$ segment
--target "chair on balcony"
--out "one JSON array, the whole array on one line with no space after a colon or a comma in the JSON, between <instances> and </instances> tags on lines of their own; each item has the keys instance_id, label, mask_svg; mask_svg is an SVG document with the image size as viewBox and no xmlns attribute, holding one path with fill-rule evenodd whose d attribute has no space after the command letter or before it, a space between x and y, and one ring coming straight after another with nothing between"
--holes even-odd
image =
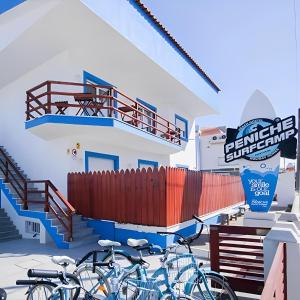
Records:
<instances>
[{"instance_id":1,"label":"chair on balcony","mask_svg":"<svg viewBox=\"0 0 300 300\"><path fill-rule=\"evenodd\" d=\"M55 107L56 105L57 111L54 113L57 114L65 115L65 112L68 107L68 105L67 107L68 101L56 101L55 103L54 101Z\"/></svg>"},{"instance_id":2,"label":"chair on balcony","mask_svg":"<svg viewBox=\"0 0 300 300\"><path fill-rule=\"evenodd\" d=\"M76 93L78 94L74 95L74 100L80 104L80 106L81 106L76 114L76 115L87 116L97 116L99 112L101 112L103 105L100 104L102 103L98 103L97 98L93 97L95 96L94 94L86 93Z\"/></svg>"}]
</instances>

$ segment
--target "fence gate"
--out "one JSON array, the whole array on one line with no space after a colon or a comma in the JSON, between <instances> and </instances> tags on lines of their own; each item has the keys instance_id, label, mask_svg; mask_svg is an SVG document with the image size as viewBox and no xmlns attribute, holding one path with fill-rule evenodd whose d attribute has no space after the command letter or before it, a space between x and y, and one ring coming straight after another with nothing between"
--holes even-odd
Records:
<instances>
[{"instance_id":1,"label":"fence gate","mask_svg":"<svg viewBox=\"0 0 300 300\"><path fill-rule=\"evenodd\" d=\"M263 248L263 240L269 231L271 229L262 228L238 226L210 225L210 246L211 268L214 271L218 272L227 277L230 285L235 291L261 295L264 285L264 271Z\"/></svg>"}]
</instances>

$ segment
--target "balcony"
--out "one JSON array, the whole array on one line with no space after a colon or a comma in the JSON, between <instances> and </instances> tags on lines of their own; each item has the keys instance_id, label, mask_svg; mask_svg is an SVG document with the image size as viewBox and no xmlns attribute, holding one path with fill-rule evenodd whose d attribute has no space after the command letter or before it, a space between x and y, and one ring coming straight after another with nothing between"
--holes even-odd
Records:
<instances>
[{"instance_id":1,"label":"balcony","mask_svg":"<svg viewBox=\"0 0 300 300\"><path fill-rule=\"evenodd\" d=\"M50 140L67 136L80 136L113 144L120 144L137 149L141 149L145 150L147 146L152 146L155 142L155 147L150 151L165 154L170 154L182 150L182 133L181 129L152 110L137 101L132 99L112 86L104 86L69 82L51 81L46 81L27 91L26 110L26 119L25 128L34 134L46 140Z\"/></svg>"}]
</instances>

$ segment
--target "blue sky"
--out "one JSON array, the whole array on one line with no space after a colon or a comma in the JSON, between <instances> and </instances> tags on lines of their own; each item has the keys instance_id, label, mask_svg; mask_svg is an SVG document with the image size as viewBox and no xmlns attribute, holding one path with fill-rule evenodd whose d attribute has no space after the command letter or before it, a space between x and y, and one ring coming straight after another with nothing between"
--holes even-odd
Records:
<instances>
[{"instance_id":1,"label":"blue sky","mask_svg":"<svg viewBox=\"0 0 300 300\"><path fill-rule=\"evenodd\" d=\"M242 111L247 100L255 89L259 89L267 95L273 104L278 116L283 117L292 114L296 115L300 104L299 91L297 96L297 84L300 91L300 83L296 76L296 54L294 8L294 0L158 0L143 0L144 3L220 87L222 91L217 97L219 102L219 115L201 118L197 121L201 127L224 125L231 127L235 127L239 124ZM295 0L296 4L299 60L300 56L300 0Z\"/></svg>"}]
</instances>

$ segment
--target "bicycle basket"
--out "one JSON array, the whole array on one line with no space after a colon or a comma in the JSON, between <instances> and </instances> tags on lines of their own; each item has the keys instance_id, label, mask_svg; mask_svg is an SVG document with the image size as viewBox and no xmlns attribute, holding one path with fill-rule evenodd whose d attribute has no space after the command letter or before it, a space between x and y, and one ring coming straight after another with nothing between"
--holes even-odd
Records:
<instances>
[{"instance_id":1,"label":"bicycle basket","mask_svg":"<svg viewBox=\"0 0 300 300\"><path fill-rule=\"evenodd\" d=\"M134 279L129 278L131 279L126 280L126 282L123 286L123 292L122 290L123 297L125 293L126 294L125 298L127 299L144 300L155 300L159 299L159 290L155 281L150 279L146 281Z\"/></svg>"},{"instance_id":2,"label":"bicycle basket","mask_svg":"<svg viewBox=\"0 0 300 300\"><path fill-rule=\"evenodd\" d=\"M174 287L176 289L181 291L182 292L184 288L184 286L189 280L195 272L197 268L197 266L193 260L193 256L190 254L176 254L167 260L166 264L168 269L169 281Z\"/></svg>"}]
</instances>

